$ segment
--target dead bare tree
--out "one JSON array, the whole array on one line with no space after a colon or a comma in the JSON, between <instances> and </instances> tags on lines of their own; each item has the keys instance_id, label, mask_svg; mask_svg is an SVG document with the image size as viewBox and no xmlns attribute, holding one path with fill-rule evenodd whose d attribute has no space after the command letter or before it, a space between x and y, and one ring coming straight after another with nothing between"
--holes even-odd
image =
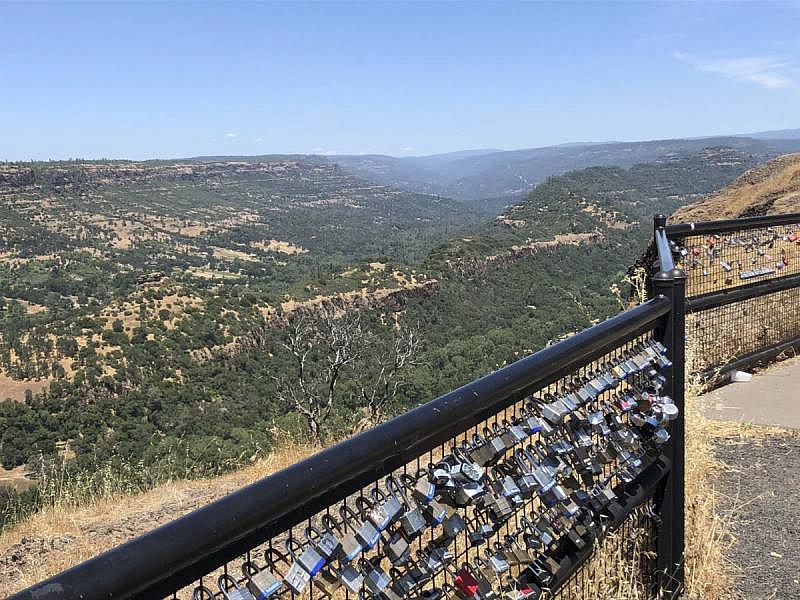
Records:
<instances>
[{"instance_id":1,"label":"dead bare tree","mask_svg":"<svg viewBox=\"0 0 800 600\"><path fill-rule=\"evenodd\" d=\"M314 318L307 314L293 317L281 346L289 353L292 369L276 379L278 401L300 415L306 420L312 444L319 445L323 442L323 428L341 397L341 383L346 379L348 383L350 405L361 404L362 417L355 426L358 431L378 423L387 404L394 398L405 383L401 375L412 365L421 345L416 332L408 331L396 334L389 348L363 324L359 312L325 309Z\"/></svg>"},{"instance_id":2,"label":"dead bare tree","mask_svg":"<svg viewBox=\"0 0 800 600\"><path fill-rule=\"evenodd\" d=\"M364 416L355 424L354 433L360 432L375 426L383 420L385 408L397 395L400 389L408 383L404 377L409 368L419 363L416 358L421 348L421 339L414 330L401 330L397 331L391 347L388 352L371 355L375 374L370 380L360 379L359 384L360 392L363 402L362 411Z\"/></svg>"}]
</instances>

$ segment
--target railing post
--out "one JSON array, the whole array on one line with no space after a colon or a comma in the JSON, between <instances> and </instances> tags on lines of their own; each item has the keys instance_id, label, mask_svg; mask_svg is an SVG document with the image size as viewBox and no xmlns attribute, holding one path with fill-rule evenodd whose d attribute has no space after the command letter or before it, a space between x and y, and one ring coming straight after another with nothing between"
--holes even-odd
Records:
<instances>
[{"instance_id":1,"label":"railing post","mask_svg":"<svg viewBox=\"0 0 800 600\"><path fill-rule=\"evenodd\" d=\"M661 270L653 278L653 290L656 295L662 295L670 299L671 309L664 326L660 331L662 341L668 349L668 355L673 364L668 382L667 392L679 409L679 416L671 425L671 438L664 449L664 454L671 460L672 470L665 483L663 495L656 499L661 518L657 536L657 569L660 576L659 584L664 595L669 598L677 597L684 585L685 504L685 397L685 300L686 276L681 269L673 268L668 271ZM665 220L659 216L655 217L656 232L665 225Z\"/></svg>"}]
</instances>

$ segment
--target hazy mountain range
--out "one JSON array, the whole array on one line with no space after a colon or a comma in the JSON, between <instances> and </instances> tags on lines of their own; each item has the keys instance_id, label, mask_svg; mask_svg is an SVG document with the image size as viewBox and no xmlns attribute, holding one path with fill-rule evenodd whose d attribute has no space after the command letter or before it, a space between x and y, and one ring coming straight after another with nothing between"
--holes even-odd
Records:
<instances>
[{"instance_id":1,"label":"hazy mountain range","mask_svg":"<svg viewBox=\"0 0 800 600\"><path fill-rule=\"evenodd\" d=\"M629 167L639 163L683 159L709 147L726 147L746 153L761 161L786 153L800 151L800 129L727 136L633 142L577 143L509 151L489 149L471 150L426 156L396 157L385 155L345 155L328 158L352 173L376 182L400 187L411 191L449 196L464 201L494 198L507 201L512 201L523 196L547 177L591 166L612 166Z\"/></svg>"}]
</instances>

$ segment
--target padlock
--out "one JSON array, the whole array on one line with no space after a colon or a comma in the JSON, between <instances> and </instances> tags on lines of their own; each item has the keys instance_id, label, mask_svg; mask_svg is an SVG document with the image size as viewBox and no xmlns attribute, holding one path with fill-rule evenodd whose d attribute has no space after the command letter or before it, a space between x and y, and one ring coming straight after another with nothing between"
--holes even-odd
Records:
<instances>
[{"instance_id":1,"label":"padlock","mask_svg":"<svg viewBox=\"0 0 800 600\"><path fill-rule=\"evenodd\" d=\"M533 435L542 431L543 425L539 418L532 412L528 410L527 406L521 410L522 419L521 423L523 427L529 435Z\"/></svg>"},{"instance_id":2,"label":"padlock","mask_svg":"<svg viewBox=\"0 0 800 600\"><path fill-rule=\"evenodd\" d=\"M436 486L431 480L430 475L423 469L419 469L414 477L412 493L414 500L421 504L425 505L434 500L436 492Z\"/></svg>"},{"instance_id":3,"label":"padlock","mask_svg":"<svg viewBox=\"0 0 800 600\"><path fill-rule=\"evenodd\" d=\"M226 573L219 576L217 580L218 588L225 600L253 600L253 597L247 588L240 588L236 580Z\"/></svg>"},{"instance_id":4,"label":"padlock","mask_svg":"<svg viewBox=\"0 0 800 600\"><path fill-rule=\"evenodd\" d=\"M390 495L398 500L402 499L403 509L399 519L399 522L405 534L409 539L413 539L424 531L427 525L425 518L418 505L409 499L401 482L393 476L389 476L386 480L385 485Z\"/></svg>"},{"instance_id":5,"label":"padlock","mask_svg":"<svg viewBox=\"0 0 800 600\"><path fill-rule=\"evenodd\" d=\"M304 534L308 543L312 544L317 552L328 561L336 559L342 551L342 545L338 538L328 529L321 533L315 526L309 526L305 529Z\"/></svg>"},{"instance_id":6,"label":"padlock","mask_svg":"<svg viewBox=\"0 0 800 600\"><path fill-rule=\"evenodd\" d=\"M427 571L429 577L433 579L445 566L445 564L452 561L454 555L444 548L433 547L427 553L417 549L416 556L416 564L423 569Z\"/></svg>"},{"instance_id":7,"label":"padlock","mask_svg":"<svg viewBox=\"0 0 800 600\"><path fill-rule=\"evenodd\" d=\"M565 406L561 403L557 401L540 405L540 413L543 418L554 426L560 424L563 418L568 412Z\"/></svg>"},{"instance_id":8,"label":"padlock","mask_svg":"<svg viewBox=\"0 0 800 600\"><path fill-rule=\"evenodd\" d=\"M503 549L499 542L496 542L491 551L487 548L484 553L487 560L487 563L494 573L498 575L505 573L511 568L506 557Z\"/></svg>"},{"instance_id":9,"label":"padlock","mask_svg":"<svg viewBox=\"0 0 800 600\"><path fill-rule=\"evenodd\" d=\"M414 579L408 571L402 572L395 567L392 567L389 572L390 578L393 580L391 586L394 592L404 598L412 596L419 584Z\"/></svg>"},{"instance_id":10,"label":"padlock","mask_svg":"<svg viewBox=\"0 0 800 600\"><path fill-rule=\"evenodd\" d=\"M467 530L469 527L459 512L455 511L444 520L442 524L443 528L443 535L450 539L454 538L459 534Z\"/></svg>"},{"instance_id":11,"label":"padlock","mask_svg":"<svg viewBox=\"0 0 800 600\"><path fill-rule=\"evenodd\" d=\"M522 449L517 448L514 453L513 458L516 470L516 483L520 491L520 495L526 499L532 497L538 485L528 464L525 459Z\"/></svg>"},{"instance_id":12,"label":"padlock","mask_svg":"<svg viewBox=\"0 0 800 600\"><path fill-rule=\"evenodd\" d=\"M506 448L510 448L519 443L527 439L528 435L520 424L506 420L503 420L504 431L502 435L502 440L506 447Z\"/></svg>"},{"instance_id":13,"label":"padlock","mask_svg":"<svg viewBox=\"0 0 800 600\"><path fill-rule=\"evenodd\" d=\"M508 472L508 467L496 465L491 470L494 478L492 483L492 487L495 492L510 499L521 495L521 491L515 480Z\"/></svg>"},{"instance_id":14,"label":"padlock","mask_svg":"<svg viewBox=\"0 0 800 600\"><path fill-rule=\"evenodd\" d=\"M314 577L322 568L326 563L325 559L318 553L312 545L303 545L293 538L288 538L285 543L286 550L295 563L299 564L311 577Z\"/></svg>"},{"instance_id":15,"label":"padlock","mask_svg":"<svg viewBox=\"0 0 800 600\"><path fill-rule=\"evenodd\" d=\"M364 574L364 583L369 590L375 595L379 595L388 588L391 582L391 578L381 567L377 559L369 560L362 557L359 561L359 566Z\"/></svg>"},{"instance_id":16,"label":"padlock","mask_svg":"<svg viewBox=\"0 0 800 600\"><path fill-rule=\"evenodd\" d=\"M516 566L530 564L533 560L533 559L526 549L521 547L513 536L509 535L504 536L503 546L506 558L511 565Z\"/></svg>"},{"instance_id":17,"label":"padlock","mask_svg":"<svg viewBox=\"0 0 800 600\"><path fill-rule=\"evenodd\" d=\"M409 560L410 556L410 546L408 540L400 533L394 533L389 540L384 543L383 548L384 552L393 565L398 565L403 564Z\"/></svg>"},{"instance_id":18,"label":"padlock","mask_svg":"<svg viewBox=\"0 0 800 600\"><path fill-rule=\"evenodd\" d=\"M356 539L353 533L346 531L348 525L344 524L345 530L343 531L336 520L332 515L326 513L321 518L321 522L326 531L335 536L341 543L341 550L339 555L341 563L348 563L355 559L363 550L362 546Z\"/></svg>"},{"instance_id":19,"label":"padlock","mask_svg":"<svg viewBox=\"0 0 800 600\"><path fill-rule=\"evenodd\" d=\"M488 515L496 522L504 522L513 514L514 510L510 502L505 496L499 495L493 492L487 492L482 499L482 505L486 510Z\"/></svg>"},{"instance_id":20,"label":"padlock","mask_svg":"<svg viewBox=\"0 0 800 600\"><path fill-rule=\"evenodd\" d=\"M449 514L446 507L438 501L434 499L422 507L423 514L429 526L434 528L441 524Z\"/></svg>"},{"instance_id":21,"label":"padlock","mask_svg":"<svg viewBox=\"0 0 800 600\"><path fill-rule=\"evenodd\" d=\"M345 587L350 593L357 594L360 592L364 584L364 575L359 569L349 563L348 565L344 565L338 575Z\"/></svg>"},{"instance_id":22,"label":"padlock","mask_svg":"<svg viewBox=\"0 0 800 600\"><path fill-rule=\"evenodd\" d=\"M468 481L479 482L485 477L485 471L482 466L475 463L471 460L464 449L457 447L452 449L452 459L454 462L450 469L450 473L456 481Z\"/></svg>"},{"instance_id":23,"label":"padlock","mask_svg":"<svg viewBox=\"0 0 800 600\"><path fill-rule=\"evenodd\" d=\"M352 530L355 540L365 551L373 548L380 538L380 534L370 521L361 521L349 506L342 504L340 511L345 527ZM343 549L345 546L345 540L343 540Z\"/></svg>"},{"instance_id":24,"label":"padlock","mask_svg":"<svg viewBox=\"0 0 800 600\"><path fill-rule=\"evenodd\" d=\"M268 567L262 569L252 561L247 561L242 566L242 573L247 579L246 585L255 600L265 600L275 594L281 588L282 584L280 580L270 571L268 561Z\"/></svg>"},{"instance_id":25,"label":"padlock","mask_svg":"<svg viewBox=\"0 0 800 600\"><path fill-rule=\"evenodd\" d=\"M480 483L473 481L465 481L458 484L453 497L454 505L458 507L464 507L474 503L481 499L486 493L486 488Z\"/></svg>"},{"instance_id":26,"label":"padlock","mask_svg":"<svg viewBox=\"0 0 800 600\"><path fill-rule=\"evenodd\" d=\"M488 464L494 459L495 455L494 451L487 438L483 437L476 433L474 433L471 438L471 443L467 452L469 458L475 465L484 466Z\"/></svg>"},{"instance_id":27,"label":"padlock","mask_svg":"<svg viewBox=\"0 0 800 600\"><path fill-rule=\"evenodd\" d=\"M473 518L469 525L469 529L467 531L467 540L472 547L475 547L484 544L486 540L482 527L484 520L478 511L475 511Z\"/></svg>"},{"instance_id":28,"label":"padlock","mask_svg":"<svg viewBox=\"0 0 800 600\"><path fill-rule=\"evenodd\" d=\"M491 447L494 454L492 461L493 462L500 458L504 454L508 447L503 440L504 431L497 422L493 423L491 431L485 426L483 429L484 434L489 441Z\"/></svg>"},{"instance_id":29,"label":"padlock","mask_svg":"<svg viewBox=\"0 0 800 600\"><path fill-rule=\"evenodd\" d=\"M391 522L390 515L387 513L382 504L376 503L366 496L360 496L355 499L355 505L361 519L365 521L369 521L379 532L384 530Z\"/></svg>"},{"instance_id":30,"label":"padlock","mask_svg":"<svg viewBox=\"0 0 800 600\"><path fill-rule=\"evenodd\" d=\"M388 522L387 526L393 522L399 517L403 507L400 500L390 494L386 494L376 486L370 492L372 499L376 504L376 506L381 506L382 509L386 514L388 518Z\"/></svg>"}]
</instances>

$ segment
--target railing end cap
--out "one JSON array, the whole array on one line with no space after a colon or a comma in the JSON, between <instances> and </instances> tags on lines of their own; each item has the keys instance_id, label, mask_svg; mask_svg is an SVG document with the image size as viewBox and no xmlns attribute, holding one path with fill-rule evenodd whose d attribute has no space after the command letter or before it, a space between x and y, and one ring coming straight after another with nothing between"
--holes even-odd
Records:
<instances>
[{"instance_id":1,"label":"railing end cap","mask_svg":"<svg viewBox=\"0 0 800 600\"><path fill-rule=\"evenodd\" d=\"M680 280L686 280L686 274L684 270L678 268L674 268L666 271L660 271L653 276L653 280L662 282Z\"/></svg>"}]
</instances>

